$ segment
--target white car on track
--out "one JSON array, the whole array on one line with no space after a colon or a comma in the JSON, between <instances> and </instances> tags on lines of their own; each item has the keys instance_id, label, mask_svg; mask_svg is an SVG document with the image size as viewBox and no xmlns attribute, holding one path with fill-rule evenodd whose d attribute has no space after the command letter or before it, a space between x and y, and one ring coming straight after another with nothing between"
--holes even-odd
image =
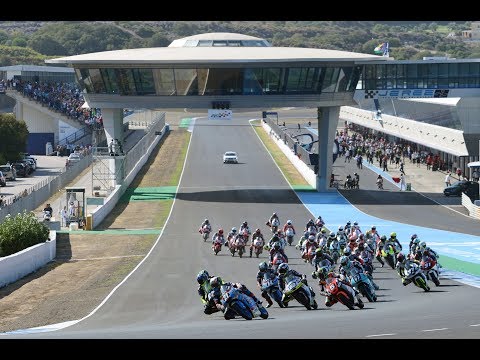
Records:
<instances>
[{"instance_id":1,"label":"white car on track","mask_svg":"<svg viewBox=\"0 0 480 360\"><path fill-rule=\"evenodd\" d=\"M238 156L236 152L232 151L228 151L224 153L223 158L223 163L234 163L238 164Z\"/></svg>"}]
</instances>

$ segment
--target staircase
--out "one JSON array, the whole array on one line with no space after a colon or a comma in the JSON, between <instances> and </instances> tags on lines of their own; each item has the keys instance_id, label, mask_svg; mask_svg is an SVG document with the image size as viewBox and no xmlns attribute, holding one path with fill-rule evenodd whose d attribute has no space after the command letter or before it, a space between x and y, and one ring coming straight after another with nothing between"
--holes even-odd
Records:
<instances>
[{"instance_id":1,"label":"staircase","mask_svg":"<svg viewBox=\"0 0 480 360\"><path fill-rule=\"evenodd\" d=\"M80 129L84 127L84 124L77 120L70 118L64 114L60 112L54 110L47 105L37 101L33 100L28 97L22 95L22 93L15 90L7 89L6 91L6 95L14 99L18 102L23 103L34 109L47 115L53 118L59 119L64 122L75 128Z\"/></svg>"}]
</instances>

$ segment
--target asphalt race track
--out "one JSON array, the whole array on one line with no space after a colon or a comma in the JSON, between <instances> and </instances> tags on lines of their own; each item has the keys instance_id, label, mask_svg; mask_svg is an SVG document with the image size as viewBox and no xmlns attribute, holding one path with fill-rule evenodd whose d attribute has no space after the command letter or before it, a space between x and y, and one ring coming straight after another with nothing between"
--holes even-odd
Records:
<instances>
[{"instance_id":1,"label":"asphalt race track","mask_svg":"<svg viewBox=\"0 0 480 360\"><path fill-rule=\"evenodd\" d=\"M57 331L32 331L18 332L8 337L63 338L158 338L213 339L236 338L242 339L267 338L480 338L480 289L450 280L441 278L441 287L436 287L431 283L431 291L426 293L412 285L404 287L394 269L376 267L373 277L381 289L377 291L378 301L374 303L365 302L365 309L351 311L341 304L327 308L315 282L310 275L313 268L299 259L300 254L293 246L286 249L291 267L308 275L309 283L317 293L318 310L309 311L293 300L288 308L281 309L276 304L269 309L269 318L249 321L238 319L226 321L220 313L205 316L197 291L196 275L201 268L228 281L240 281L260 297L255 278L259 263L268 257L265 251L260 259L232 257L225 249L217 256L212 253L210 242L203 242L197 230L204 218L210 219L215 229L237 227L246 219L253 230L259 226L267 236L266 221L273 212L278 212L282 224L290 218L299 232L312 215L292 190L246 119L238 117L233 121L197 119L175 203L163 233L147 258L90 316L68 327L52 326ZM413 192L402 198L397 193L385 191L378 195L367 193L342 191L349 200L370 213L393 220L419 222L425 226L439 225L451 230L462 231L472 226L468 219L450 212L446 217L445 209ZM222 154L228 150L238 151L240 164L222 164ZM372 200L381 201L383 205L374 205Z\"/></svg>"}]
</instances>

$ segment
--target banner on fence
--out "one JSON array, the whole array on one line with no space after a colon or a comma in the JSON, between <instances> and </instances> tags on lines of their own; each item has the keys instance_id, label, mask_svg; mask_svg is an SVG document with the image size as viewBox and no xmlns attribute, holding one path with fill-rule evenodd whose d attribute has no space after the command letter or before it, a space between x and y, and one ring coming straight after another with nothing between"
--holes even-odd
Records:
<instances>
[{"instance_id":1,"label":"banner on fence","mask_svg":"<svg viewBox=\"0 0 480 360\"><path fill-rule=\"evenodd\" d=\"M208 119L211 120L215 120L219 119L226 120L231 120L232 118L232 111L230 110L208 109Z\"/></svg>"}]
</instances>

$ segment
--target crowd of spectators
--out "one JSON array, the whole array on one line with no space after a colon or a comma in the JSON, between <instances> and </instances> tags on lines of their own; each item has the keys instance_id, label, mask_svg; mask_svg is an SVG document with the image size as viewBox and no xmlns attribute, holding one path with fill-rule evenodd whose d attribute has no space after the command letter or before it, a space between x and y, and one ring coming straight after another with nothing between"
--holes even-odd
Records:
<instances>
[{"instance_id":1,"label":"crowd of spectators","mask_svg":"<svg viewBox=\"0 0 480 360\"><path fill-rule=\"evenodd\" d=\"M368 163L373 164L375 159L384 171L388 171L389 165L398 169L404 174L404 164L407 160L418 167L422 164L426 166L428 170L435 171L440 170L455 173L459 178L463 175L460 169L455 169L451 163L448 164L441 159L439 155L420 148L417 144L406 142L390 142L381 133L375 134L371 133L368 129L352 124L346 124L345 131L337 131L336 138L339 144L339 156L344 156L346 162L353 158L364 156Z\"/></svg>"},{"instance_id":2,"label":"crowd of spectators","mask_svg":"<svg viewBox=\"0 0 480 360\"><path fill-rule=\"evenodd\" d=\"M100 109L94 108L83 108L85 101L82 93L75 83L58 83L24 81L17 79L7 80L7 88L16 90L32 100L36 101L70 118L78 121L83 124L96 129L103 128L103 121Z\"/></svg>"}]
</instances>

